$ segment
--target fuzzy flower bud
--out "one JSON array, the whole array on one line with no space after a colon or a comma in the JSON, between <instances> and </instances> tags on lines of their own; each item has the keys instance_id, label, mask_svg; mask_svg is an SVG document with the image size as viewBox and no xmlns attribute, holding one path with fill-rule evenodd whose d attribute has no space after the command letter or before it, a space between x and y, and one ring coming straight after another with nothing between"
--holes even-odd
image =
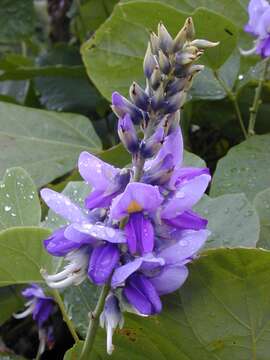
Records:
<instances>
[{"instance_id":1,"label":"fuzzy flower bud","mask_svg":"<svg viewBox=\"0 0 270 360\"><path fill-rule=\"evenodd\" d=\"M121 118L122 117L123 117L127 114L129 114L134 124L139 124L143 118L143 114L141 110L136 106L130 102L125 98L118 93L119 92L114 92L112 95L112 109L117 116Z\"/></svg>"},{"instance_id":2,"label":"fuzzy flower bud","mask_svg":"<svg viewBox=\"0 0 270 360\"><path fill-rule=\"evenodd\" d=\"M165 135L164 128L159 126L152 136L148 139L142 142L141 147L141 154L142 154L144 158L149 158L155 155L161 147L163 143L165 138Z\"/></svg>"},{"instance_id":3,"label":"fuzzy flower bud","mask_svg":"<svg viewBox=\"0 0 270 360\"><path fill-rule=\"evenodd\" d=\"M158 26L158 33L159 43L159 47L164 53L168 54L171 52L173 44L173 41L171 36L164 25L160 22Z\"/></svg>"},{"instance_id":4,"label":"fuzzy flower bud","mask_svg":"<svg viewBox=\"0 0 270 360\"><path fill-rule=\"evenodd\" d=\"M131 99L135 105L145 111L147 111L148 106L149 98L145 91L135 82L133 82L130 88L129 94Z\"/></svg>"},{"instance_id":5,"label":"fuzzy flower bud","mask_svg":"<svg viewBox=\"0 0 270 360\"><path fill-rule=\"evenodd\" d=\"M143 65L144 73L146 77L146 78L150 79L155 68L157 64L157 63L153 55L151 49L151 45L149 41L148 46L145 55Z\"/></svg>"},{"instance_id":6,"label":"fuzzy flower bud","mask_svg":"<svg viewBox=\"0 0 270 360\"><path fill-rule=\"evenodd\" d=\"M139 141L136 132L136 130L128 113L123 118L119 118L118 123L118 135L126 149L131 153L135 153L138 150L139 146Z\"/></svg>"}]
</instances>

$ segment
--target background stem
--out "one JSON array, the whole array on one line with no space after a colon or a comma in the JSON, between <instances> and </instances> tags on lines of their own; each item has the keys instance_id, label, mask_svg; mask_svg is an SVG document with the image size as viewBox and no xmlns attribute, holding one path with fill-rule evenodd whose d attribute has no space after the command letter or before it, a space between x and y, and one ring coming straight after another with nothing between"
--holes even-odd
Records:
<instances>
[{"instance_id":1,"label":"background stem","mask_svg":"<svg viewBox=\"0 0 270 360\"><path fill-rule=\"evenodd\" d=\"M264 65L262 75L260 79L257 87L255 90L255 94L252 106L250 109L250 115L248 129L248 135L251 136L255 134L254 130L258 111L259 107L261 103L261 94L263 86L264 81L267 74L267 72L269 64L269 59L266 59Z\"/></svg>"},{"instance_id":2,"label":"background stem","mask_svg":"<svg viewBox=\"0 0 270 360\"><path fill-rule=\"evenodd\" d=\"M226 93L228 97L232 103L234 107L237 118L239 122L240 127L245 138L246 140L248 136L241 113L237 100L237 98L235 94L227 85L221 77L219 77L219 75L217 71L214 71L214 75Z\"/></svg>"},{"instance_id":3,"label":"background stem","mask_svg":"<svg viewBox=\"0 0 270 360\"><path fill-rule=\"evenodd\" d=\"M62 314L63 319L67 326L75 342L79 342L79 338L76 332L74 325L70 319L66 311L66 309L58 290L54 289L53 288L52 293L54 298L59 307Z\"/></svg>"}]
</instances>

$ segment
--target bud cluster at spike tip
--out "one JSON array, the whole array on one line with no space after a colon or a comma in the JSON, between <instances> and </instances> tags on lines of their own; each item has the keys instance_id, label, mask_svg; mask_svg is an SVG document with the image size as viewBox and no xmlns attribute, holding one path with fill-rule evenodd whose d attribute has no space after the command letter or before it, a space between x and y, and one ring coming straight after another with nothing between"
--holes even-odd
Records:
<instances>
[{"instance_id":1,"label":"bud cluster at spike tip","mask_svg":"<svg viewBox=\"0 0 270 360\"><path fill-rule=\"evenodd\" d=\"M249 20L247 24L245 25L244 30L252 35L256 37L255 44L253 48L247 51L241 50L242 55L251 55L255 53L259 55L263 58L266 58L270 56L270 3L266 0L251 0L248 6Z\"/></svg>"},{"instance_id":2,"label":"bud cluster at spike tip","mask_svg":"<svg viewBox=\"0 0 270 360\"><path fill-rule=\"evenodd\" d=\"M54 256L64 257L67 263L60 272L51 275L42 269L42 273L48 285L53 288L61 288L72 285L77 285L88 279L98 286L106 284L111 286L100 321L107 331L107 353L113 352L112 336L116 326L123 326L123 311L128 310L142 316L148 316L159 313L162 309L161 295L173 292L184 283L188 275L187 264L195 258L208 237L207 220L195 213L192 209L203 195L211 179L208 168L183 167L183 143L181 131L179 126L180 112L193 77L203 67L194 63L202 54L205 48L212 47L218 44L200 39L194 40L194 28L192 19L188 18L177 36L173 39L163 24L159 24L157 34L151 34L144 61L144 71L146 78L145 88L134 82L130 88L130 101L116 92L112 94L112 108L119 118L118 131L120 139L126 148L132 155L132 166L122 169L116 168L86 152L81 153L78 163L79 172L86 183L91 185L83 207L72 202L69 198L50 189L43 189L40 195L52 211L66 220L68 224L55 231L44 243L47 251ZM136 125L140 125L143 137L137 136Z\"/></svg>"},{"instance_id":3,"label":"bud cluster at spike tip","mask_svg":"<svg viewBox=\"0 0 270 360\"><path fill-rule=\"evenodd\" d=\"M31 284L30 286L26 288L22 291L22 296L28 301L25 303L26 309L21 313L12 314L15 319L22 319L30 315L32 315L33 320L37 323L38 328L39 340L40 341L39 345L38 354L42 354L46 348L51 349L54 344L53 327L49 320L54 308L54 299L51 297L45 295L41 287L35 284Z\"/></svg>"}]
</instances>

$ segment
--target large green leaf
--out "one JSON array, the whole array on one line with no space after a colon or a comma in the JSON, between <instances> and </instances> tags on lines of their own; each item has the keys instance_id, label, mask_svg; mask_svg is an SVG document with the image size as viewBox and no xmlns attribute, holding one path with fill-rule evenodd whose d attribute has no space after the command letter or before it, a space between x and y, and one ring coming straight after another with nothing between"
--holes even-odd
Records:
<instances>
[{"instance_id":1,"label":"large green leaf","mask_svg":"<svg viewBox=\"0 0 270 360\"><path fill-rule=\"evenodd\" d=\"M247 22L248 18L246 10L249 0L220 0L216 1L210 0L157 0L148 0L149 2L156 3L164 3L182 11L186 12L190 12L194 11L197 7L203 7L222 15L231 20L237 26L241 28ZM121 0L122 3L131 2L134 0Z\"/></svg>"},{"instance_id":2,"label":"large green leaf","mask_svg":"<svg viewBox=\"0 0 270 360\"><path fill-rule=\"evenodd\" d=\"M257 246L265 248L270 249L270 188L267 188L256 195L254 199L254 205L258 213L260 221L261 226L260 233L260 238L258 243Z\"/></svg>"},{"instance_id":3,"label":"large green leaf","mask_svg":"<svg viewBox=\"0 0 270 360\"><path fill-rule=\"evenodd\" d=\"M176 35L188 14L181 12L175 8L158 2L154 4L150 1L134 1L127 3L121 3L116 6L111 16L97 31L94 37L84 44L82 48L83 59L87 69L88 75L103 95L109 99L113 91L117 90L126 95L130 85L133 80L143 83L142 63L149 36L149 31L156 29L158 22L162 20L172 34ZM237 31L235 27L230 21L219 15L204 9L198 9L192 14L195 24L197 37L221 42L219 47L208 50L204 56L204 62L211 67L216 69L220 67L226 60L230 56L236 45ZM211 31L214 27L215 31Z\"/></svg>"},{"instance_id":4,"label":"large green leaf","mask_svg":"<svg viewBox=\"0 0 270 360\"><path fill-rule=\"evenodd\" d=\"M25 1L17 0L1 0L0 13L0 42L4 42L11 43L18 42L25 38L33 33L34 29L34 18L33 0L23 0Z\"/></svg>"},{"instance_id":5,"label":"large green leaf","mask_svg":"<svg viewBox=\"0 0 270 360\"><path fill-rule=\"evenodd\" d=\"M55 112L32 109L0 102L0 176L3 176L6 169L15 166L21 166L26 169L34 180L37 186L42 186L73 169L76 165L78 156L82 150L87 150L91 152L95 152L99 150L101 146L100 140L97 136L91 123L88 119L82 116L67 113L61 114Z\"/></svg>"},{"instance_id":6,"label":"large green leaf","mask_svg":"<svg viewBox=\"0 0 270 360\"><path fill-rule=\"evenodd\" d=\"M98 106L101 106L102 99L95 88L91 85L85 70L83 77L80 73L78 76L69 76L69 74L65 74L64 76L51 76L37 77L35 80L35 86L40 96L40 101L48 110L56 110L77 112L86 114L90 111L94 112ZM73 67L82 65L82 63L79 51L76 47L68 46L62 44L52 48L46 53L39 57L37 61L41 67L61 65L59 66ZM74 92L74 87L77 90Z\"/></svg>"},{"instance_id":7,"label":"large green leaf","mask_svg":"<svg viewBox=\"0 0 270 360\"><path fill-rule=\"evenodd\" d=\"M270 158L269 154L270 138L270 134L258 136L260 135L252 136L252 137L238 145L230 149L227 155L219 161L214 175L210 193L212 197L228 193L236 193L243 192L251 201L257 193L269 187L270 181Z\"/></svg>"},{"instance_id":8,"label":"large green leaf","mask_svg":"<svg viewBox=\"0 0 270 360\"><path fill-rule=\"evenodd\" d=\"M0 229L16 226L37 226L40 224L41 214L41 209L39 200L35 185L26 171L21 168L11 168L6 171L3 180L0 184Z\"/></svg>"},{"instance_id":9,"label":"large green leaf","mask_svg":"<svg viewBox=\"0 0 270 360\"><path fill-rule=\"evenodd\" d=\"M43 246L43 240L50 235L50 230L36 227L12 227L14 228L7 229L0 232L0 251L1 255L0 274L0 286L3 286L13 284L21 284L35 282L43 282L43 279L40 273L40 269L44 268L49 271L54 271L56 264L53 259L53 257L46 252Z\"/></svg>"},{"instance_id":10,"label":"large green leaf","mask_svg":"<svg viewBox=\"0 0 270 360\"><path fill-rule=\"evenodd\" d=\"M211 232L211 234L206 244L206 247L211 248L226 247L237 247L241 246L252 247L256 247L256 244L259 239L260 225L257 213L244 194L227 194L216 198L204 197L194 209L203 216L209 220L208 227Z\"/></svg>"},{"instance_id":11,"label":"large green leaf","mask_svg":"<svg viewBox=\"0 0 270 360\"><path fill-rule=\"evenodd\" d=\"M242 360L252 359L269 360L270 309L269 305L270 299L270 252L254 249L219 249L210 251L189 266L190 272L188 280L179 292L163 298L164 308L160 316L156 317L142 318L138 316L125 314L125 325L123 329L117 331L114 337L115 351L111 357L106 354L106 347L104 330L100 330L95 346L96 353L91 355L91 359L144 360L229 360L233 359ZM67 353L65 359L75 359L80 350L81 342Z\"/></svg>"},{"instance_id":12,"label":"large green leaf","mask_svg":"<svg viewBox=\"0 0 270 360\"><path fill-rule=\"evenodd\" d=\"M6 287L1 287L0 290L0 325L10 318L14 312L15 312L21 308L23 308L23 303L24 303L23 299L21 295L21 287L17 286L8 286Z\"/></svg>"}]
</instances>

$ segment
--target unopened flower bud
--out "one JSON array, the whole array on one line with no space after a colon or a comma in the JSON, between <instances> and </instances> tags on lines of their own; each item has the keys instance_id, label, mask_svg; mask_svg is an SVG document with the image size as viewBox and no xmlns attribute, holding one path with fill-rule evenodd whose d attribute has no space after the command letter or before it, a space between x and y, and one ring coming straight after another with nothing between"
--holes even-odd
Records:
<instances>
[{"instance_id":1,"label":"unopened flower bud","mask_svg":"<svg viewBox=\"0 0 270 360\"><path fill-rule=\"evenodd\" d=\"M177 65L186 65L196 60L197 56L193 54L186 52L182 52L177 54L176 55L175 60Z\"/></svg>"},{"instance_id":2,"label":"unopened flower bud","mask_svg":"<svg viewBox=\"0 0 270 360\"><path fill-rule=\"evenodd\" d=\"M170 133L179 125L180 117L180 112L178 109L176 112L165 115L161 123L164 128L165 133L166 135Z\"/></svg>"},{"instance_id":3,"label":"unopened flower bud","mask_svg":"<svg viewBox=\"0 0 270 360\"><path fill-rule=\"evenodd\" d=\"M142 178L142 181L149 184L154 185L163 185L167 183L170 179L173 171L174 169L174 159L173 154L167 154L162 160L153 166L146 170Z\"/></svg>"},{"instance_id":4,"label":"unopened flower bud","mask_svg":"<svg viewBox=\"0 0 270 360\"><path fill-rule=\"evenodd\" d=\"M120 118L124 117L127 114L129 114L134 124L140 124L140 123L144 116L143 117L143 112L136 106L129 101L124 97L119 94L118 92L114 92L112 95L112 109L116 115Z\"/></svg>"},{"instance_id":5,"label":"unopened flower bud","mask_svg":"<svg viewBox=\"0 0 270 360\"><path fill-rule=\"evenodd\" d=\"M197 39L193 40L190 44L190 45L198 48L201 49L209 48L214 47L220 44L218 43L220 42L213 42L202 39Z\"/></svg>"},{"instance_id":6,"label":"unopened flower bud","mask_svg":"<svg viewBox=\"0 0 270 360\"><path fill-rule=\"evenodd\" d=\"M148 46L145 55L143 65L144 73L147 78L150 79L155 68L157 64L156 60L155 59L153 54L152 54L150 42L149 41Z\"/></svg>"},{"instance_id":7,"label":"unopened flower bud","mask_svg":"<svg viewBox=\"0 0 270 360\"><path fill-rule=\"evenodd\" d=\"M201 65L198 64L190 66L189 70L188 70L191 75L194 75L199 72L203 70L204 69L204 65Z\"/></svg>"},{"instance_id":8,"label":"unopened flower bud","mask_svg":"<svg viewBox=\"0 0 270 360\"><path fill-rule=\"evenodd\" d=\"M185 24L187 28L186 35L187 41L190 41L194 38L195 34L195 30L192 18L190 17L186 20Z\"/></svg>"},{"instance_id":9,"label":"unopened flower bud","mask_svg":"<svg viewBox=\"0 0 270 360\"><path fill-rule=\"evenodd\" d=\"M148 139L142 142L141 147L141 154L142 154L144 158L149 158L154 156L158 152L161 147L163 143L165 138L165 135L164 128L161 126L157 128L157 129L152 136Z\"/></svg>"},{"instance_id":10,"label":"unopened flower bud","mask_svg":"<svg viewBox=\"0 0 270 360\"><path fill-rule=\"evenodd\" d=\"M170 71L171 67L170 66L170 62L168 58L163 52L164 51L160 50L158 52L158 60L159 66L162 72L167 75Z\"/></svg>"},{"instance_id":11,"label":"unopened flower bud","mask_svg":"<svg viewBox=\"0 0 270 360\"><path fill-rule=\"evenodd\" d=\"M131 99L135 105L145 111L147 111L148 104L148 100L149 100L148 96L142 88L135 82L134 81L130 88L129 94Z\"/></svg>"},{"instance_id":12,"label":"unopened flower bud","mask_svg":"<svg viewBox=\"0 0 270 360\"><path fill-rule=\"evenodd\" d=\"M114 349L114 347L112 341L113 334L115 330L117 327L122 328L124 324L124 319L119 307L118 299L116 297L113 293L109 293L109 294L106 299L104 309L101 314L100 317L100 325L102 328L106 327L107 337L107 352L110 356L111 355Z\"/></svg>"},{"instance_id":13,"label":"unopened flower bud","mask_svg":"<svg viewBox=\"0 0 270 360\"><path fill-rule=\"evenodd\" d=\"M138 149L139 145L139 141L136 132L136 130L130 117L127 113L123 118L119 118L118 125L118 131L119 137L121 140L126 149L131 153L135 153Z\"/></svg>"},{"instance_id":14,"label":"unopened flower bud","mask_svg":"<svg viewBox=\"0 0 270 360\"><path fill-rule=\"evenodd\" d=\"M164 90L162 85L162 83L154 93L151 99L151 106L154 111L156 111L160 109L164 104L165 99L164 98Z\"/></svg>"},{"instance_id":15,"label":"unopened flower bud","mask_svg":"<svg viewBox=\"0 0 270 360\"><path fill-rule=\"evenodd\" d=\"M157 35L153 32L152 32L150 36L150 42L151 46L152 54L157 55L158 55L159 47L159 39Z\"/></svg>"},{"instance_id":16,"label":"unopened flower bud","mask_svg":"<svg viewBox=\"0 0 270 360\"><path fill-rule=\"evenodd\" d=\"M162 77L161 71L160 70L158 66L156 66L152 74L150 81L151 87L155 90L159 87Z\"/></svg>"},{"instance_id":17,"label":"unopened flower bud","mask_svg":"<svg viewBox=\"0 0 270 360\"><path fill-rule=\"evenodd\" d=\"M171 52L173 44L173 41L171 36L164 25L160 22L158 26L158 33L159 43L159 47L163 52L167 54Z\"/></svg>"},{"instance_id":18,"label":"unopened flower bud","mask_svg":"<svg viewBox=\"0 0 270 360\"><path fill-rule=\"evenodd\" d=\"M166 88L166 92L167 96L171 96L180 91L183 90L187 81L188 80L184 77L182 78L177 78L170 82L168 84Z\"/></svg>"},{"instance_id":19,"label":"unopened flower bud","mask_svg":"<svg viewBox=\"0 0 270 360\"><path fill-rule=\"evenodd\" d=\"M187 28L186 23L178 33L173 41L173 52L176 52L182 49L187 40Z\"/></svg>"},{"instance_id":20,"label":"unopened flower bud","mask_svg":"<svg viewBox=\"0 0 270 360\"><path fill-rule=\"evenodd\" d=\"M179 92L167 99L166 104L164 107L165 108L164 111L166 113L173 113L180 109L181 107L182 102L183 92Z\"/></svg>"}]
</instances>

